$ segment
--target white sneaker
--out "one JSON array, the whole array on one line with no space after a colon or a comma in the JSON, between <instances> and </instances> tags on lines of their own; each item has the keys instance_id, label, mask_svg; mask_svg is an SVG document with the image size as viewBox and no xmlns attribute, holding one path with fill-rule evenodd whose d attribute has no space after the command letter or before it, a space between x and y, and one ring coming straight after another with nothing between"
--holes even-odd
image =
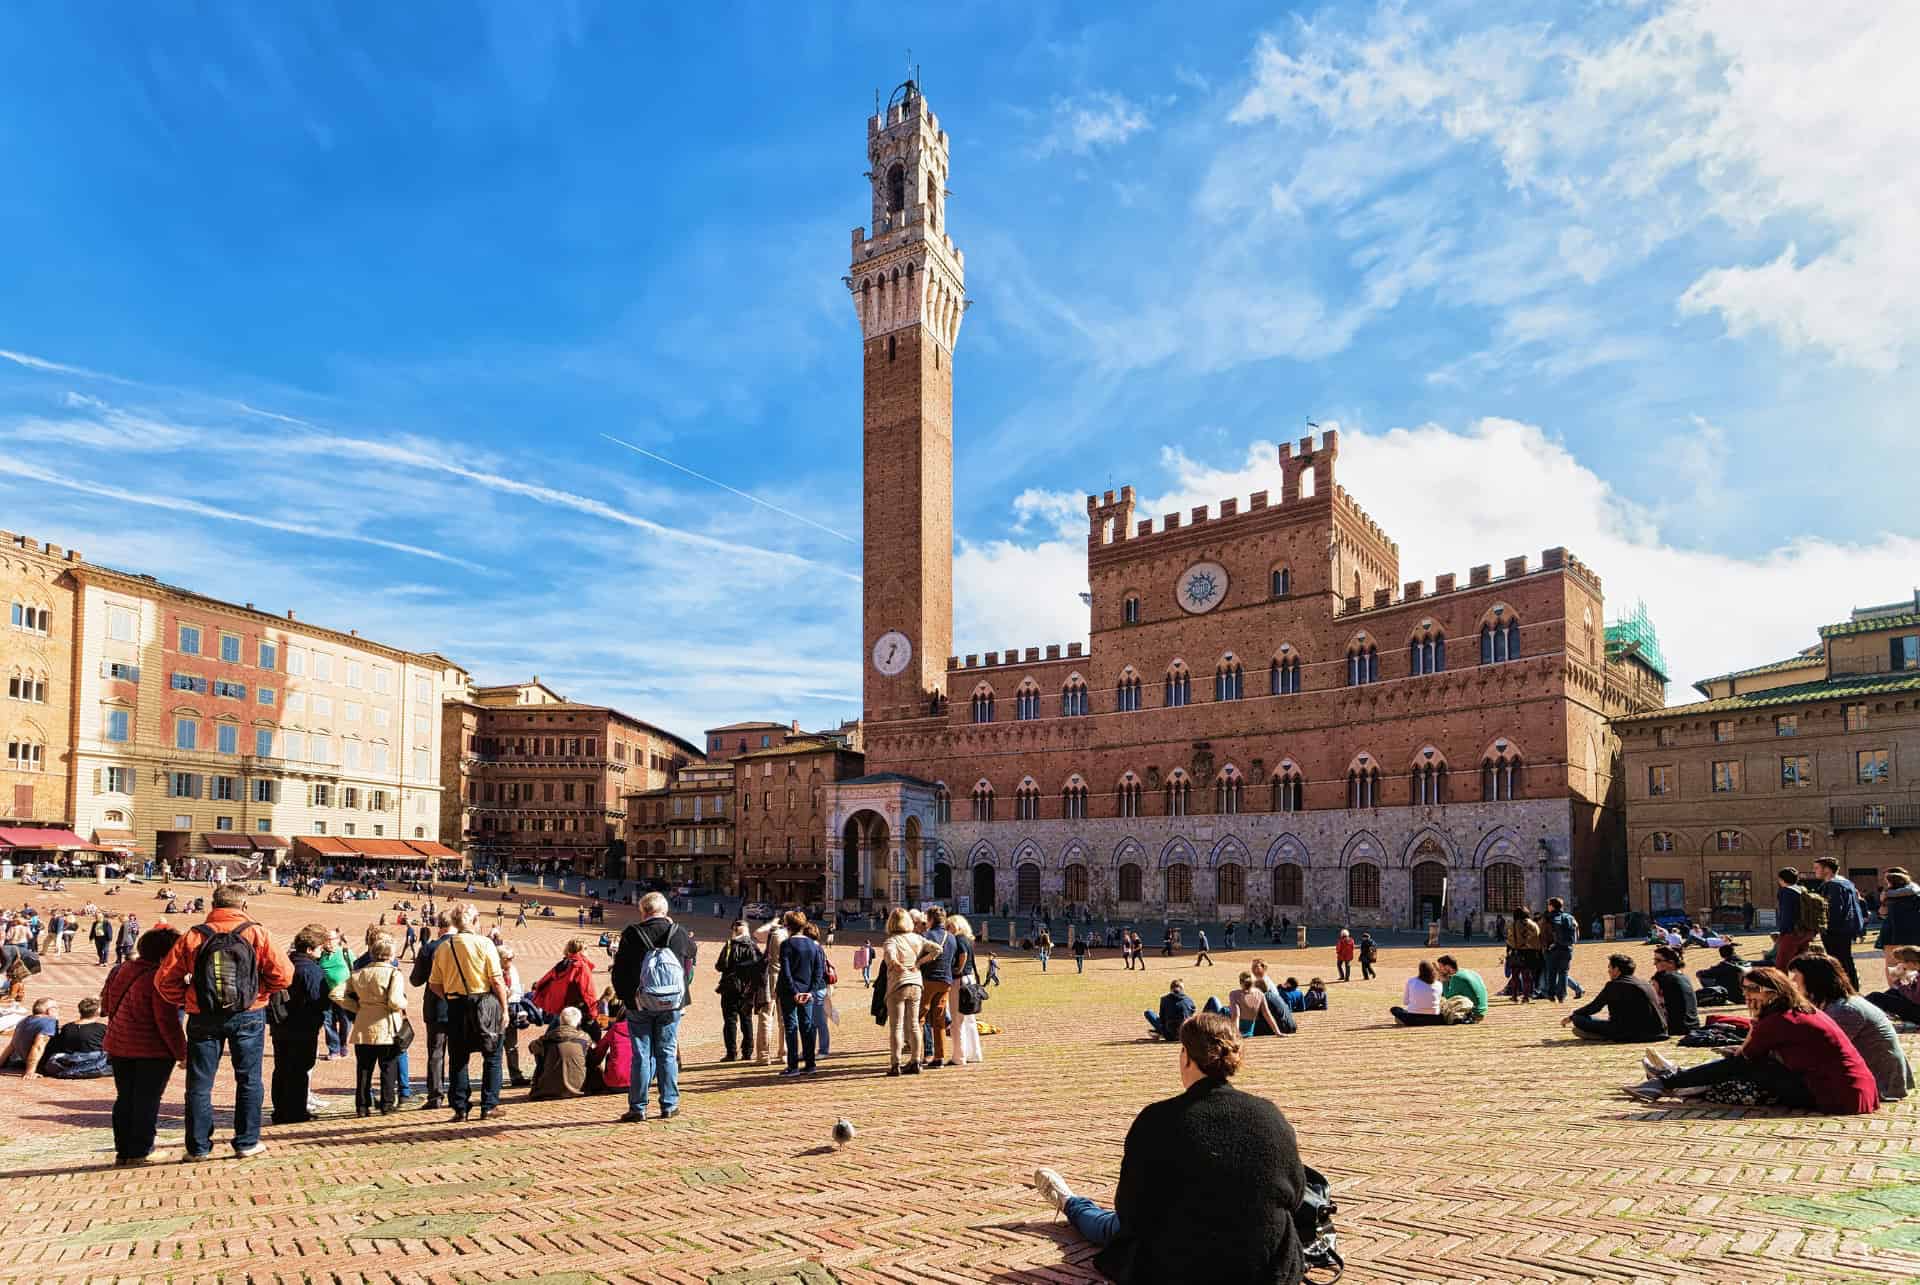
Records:
<instances>
[{"instance_id":1,"label":"white sneaker","mask_svg":"<svg viewBox=\"0 0 1920 1285\"><path fill-rule=\"evenodd\" d=\"M1074 1196L1061 1177L1054 1169L1040 1168L1034 1172L1033 1185L1052 1205L1058 1213L1063 1211L1065 1203Z\"/></svg>"},{"instance_id":2,"label":"white sneaker","mask_svg":"<svg viewBox=\"0 0 1920 1285\"><path fill-rule=\"evenodd\" d=\"M1650 1049L1643 1053L1642 1063L1650 1078L1660 1079L1679 1072L1678 1066L1658 1050Z\"/></svg>"},{"instance_id":3,"label":"white sneaker","mask_svg":"<svg viewBox=\"0 0 1920 1285\"><path fill-rule=\"evenodd\" d=\"M266 1152L268 1148L264 1142L257 1142L251 1146L244 1148L236 1148L234 1152L235 1157L241 1159L248 1159Z\"/></svg>"}]
</instances>

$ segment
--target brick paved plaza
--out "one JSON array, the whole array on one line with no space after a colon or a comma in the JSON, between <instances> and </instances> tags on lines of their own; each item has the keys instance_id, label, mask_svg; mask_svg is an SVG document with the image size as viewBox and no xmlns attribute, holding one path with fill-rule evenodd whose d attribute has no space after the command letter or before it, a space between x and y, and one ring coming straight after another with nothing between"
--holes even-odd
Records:
<instances>
[{"instance_id":1,"label":"brick paved plaza","mask_svg":"<svg viewBox=\"0 0 1920 1285\"><path fill-rule=\"evenodd\" d=\"M360 1121L351 1114L350 1061L320 1062L316 1086L346 1114L266 1133L270 1152L249 1162L229 1159L222 1117L213 1161L115 1170L107 1125L112 1082L4 1081L0 1280L648 1281L722 1285L894 1281L1070 1282L1095 1279L1087 1251L1027 1186L1036 1163L1054 1164L1081 1193L1110 1200L1126 1128L1141 1105L1178 1090L1171 1048L1143 1041L1140 1015L1178 974L1196 995L1224 994L1253 952L1221 952L1215 969L1153 957L1144 979L1103 951L1078 978L1069 958L1047 973L1004 950L983 1065L893 1081L844 939L836 948L844 1022L818 1077L786 1084L761 1067L719 1064L718 1004L703 979L689 1025L680 1119L621 1126L619 1097L535 1104L509 1089L502 1120L451 1126L442 1111ZM1386 950L1377 982L1333 986L1333 1011L1302 1016L1299 1036L1257 1042L1240 1083L1274 1098L1298 1128L1304 1157L1334 1181L1349 1281L1879 1281L1920 1278L1920 1193L1912 1101L1862 1119L1643 1108L1614 1091L1636 1075L1637 1050L1580 1044L1558 1027L1555 1006L1496 1007L1481 1027L1399 1030L1385 1014L1417 952ZM273 893L250 908L284 943L294 926L317 916L358 936L377 906L324 906ZM39 987L72 1003L104 976L88 956L50 957ZM547 967L573 929L568 918L512 934L529 981ZM1330 949L1265 952L1280 975L1334 974ZM176 1072L163 1111L161 1145L179 1149L184 1076ZM861 1130L850 1149L833 1152L828 1130L844 1114ZM1465 964L1498 975L1494 948L1452 948ZM1573 975L1596 984L1605 948L1586 945ZM713 921L697 921L704 979L718 933ZM155 910L128 889L115 909ZM232 1100L224 1070L215 1106Z\"/></svg>"}]
</instances>

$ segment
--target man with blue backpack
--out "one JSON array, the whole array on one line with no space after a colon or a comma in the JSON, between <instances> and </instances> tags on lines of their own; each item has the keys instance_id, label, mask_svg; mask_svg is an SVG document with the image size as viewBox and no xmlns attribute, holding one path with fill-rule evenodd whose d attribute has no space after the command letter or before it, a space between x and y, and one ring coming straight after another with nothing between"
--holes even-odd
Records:
<instances>
[{"instance_id":1,"label":"man with blue backpack","mask_svg":"<svg viewBox=\"0 0 1920 1285\"><path fill-rule=\"evenodd\" d=\"M1856 885L1849 879L1840 875L1838 862L1826 856L1815 860L1815 876L1819 883L1818 890L1827 902L1827 924L1819 934L1826 953L1838 963L1855 989L1859 989L1858 972L1853 958L1855 941L1865 935L1867 921L1864 906Z\"/></svg>"},{"instance_id":2,"label":"man with blue backpack","mask_svg":"<svg viewBox=\"0 0 1920 1285\"><path fill-rule=\"evenodd\" d=\"M294 981L294 968L285 953L274 946L265 928L251 922L244 913L244 896L238 884L223 884L215 889L207 919L184 933L158 967L152 984L158 997L187 1011L186 1159L201 1159L211 1152L213 1123L212 1086L223 1049L229 1053L236 1082L232 1124L234 1153L244 1159L266 1150L260 1139L266 1014L269 997Z\"/></svg>"},{"instance_id":3,"label":"man with blue backpack","mask_svg":"<svg viewBox=\"0 0 1920 1285\"><path fill-rule=\"evenodd\" d=\"M669 918L667 897L651 891L640 900L641 923L629 925L621 934L612 969L613 991L625 1006L633 1059L628 1111L621 1116L622 1123L644 1122L651 1086L656 1077L660 1084L660 1119L669 1119L678 1114L677 1027L681 1014L690 1002L689 980L697 957L692 938Z\"/></svg>"}]
</instances>

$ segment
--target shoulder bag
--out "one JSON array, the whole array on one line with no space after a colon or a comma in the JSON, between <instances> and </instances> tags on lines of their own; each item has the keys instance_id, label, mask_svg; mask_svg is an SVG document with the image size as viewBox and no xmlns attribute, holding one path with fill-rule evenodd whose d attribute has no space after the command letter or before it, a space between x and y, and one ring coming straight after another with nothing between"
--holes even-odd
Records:
<instances>
[{"instance_id":1,"label":"shoulder bag","mask_svg":"<svg viewBox=\"0 0 1920 1285\"><path fill-rule=\"evenodd\" d=\"M459 950L455 950L453 956L464 985L470 988L466 996L469 1002L463 1007L465 1043L491 1056L499 1047L504 1033L504 1010L498 998L490 990L476 994L471 991L471 980L467 977ZM446 944L451 944L451 937Z\"/></svg>"}]
</instances>

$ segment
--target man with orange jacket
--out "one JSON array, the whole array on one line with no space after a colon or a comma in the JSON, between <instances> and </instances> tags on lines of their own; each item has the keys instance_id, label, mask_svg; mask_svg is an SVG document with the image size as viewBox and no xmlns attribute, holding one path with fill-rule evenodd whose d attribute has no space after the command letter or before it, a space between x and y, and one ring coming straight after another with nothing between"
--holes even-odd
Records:
<instances>
[{"instance_id":1,"label":"man with orange jacket","mask_svg":"<svg viewBox=\"0 0 1920 1285\"><path fill-rule=\"evenodd\" d=\"M206 1157L212 1149L212 1088L223 1046L230 1055L236 1080L232 1144L237 1157L248 1158L267 1150L260 1140L266 1005L271 994L289 987L295 973L285 952L274 946L266 929L246 919L243 893L236 884L221 884L212 895L212 908L203 923L187 930L158 967L153 987L161 999L187 1010L186 1159Z\"/></svg>"}]
</instances>

